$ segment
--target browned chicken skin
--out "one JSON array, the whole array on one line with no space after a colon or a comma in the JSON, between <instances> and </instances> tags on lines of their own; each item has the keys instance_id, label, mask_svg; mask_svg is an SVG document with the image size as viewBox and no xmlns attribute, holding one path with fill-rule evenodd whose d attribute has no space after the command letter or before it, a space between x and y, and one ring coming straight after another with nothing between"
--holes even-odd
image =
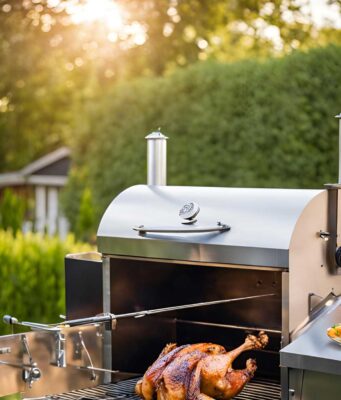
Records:
<instances>
[{"instance_id":1,"label":"browned chicken skin","mask_svg":"<svg viewBox=\"0 0 341 400\"><path fill-rule=\"evenodd\" d=\"M136 384L136 393L146 400L187 400L209 400L216 399L227 400L231 399L239 393L253 376L257 368L255 360L248 359L244 370L232 370L232 363L243 351L264 348L268 342L268 337L264 332L260 332L258 336L248 335L244 343L236 349L228 352L221 346L209 343L202 343L177 347L173 344L167 345L158 358L147 371L142 379Z\"/></svg>"},{"instance_id":2,"label":"browned chicken skin","mask_svg":"<svg viewBox=\"0 0 341 400\"><path fill-rule=\"evenodd\" d=\"M185 363L191 361L182 358L187 355L197 351L203 354L218 354L226 351L222 346L221 346L210 343L199 343L197 344L180 346L176 348L176 344L169 344L164 348L156 361L149 367L142 380L138 381L136 387L136 393L146 400L152 400L155 396L157 387L163 378L163 374L166 368L169 364L176 363L178 366L182 359ZM167 374L169 374L168 370Z\"/></svg>"}]
</instances>

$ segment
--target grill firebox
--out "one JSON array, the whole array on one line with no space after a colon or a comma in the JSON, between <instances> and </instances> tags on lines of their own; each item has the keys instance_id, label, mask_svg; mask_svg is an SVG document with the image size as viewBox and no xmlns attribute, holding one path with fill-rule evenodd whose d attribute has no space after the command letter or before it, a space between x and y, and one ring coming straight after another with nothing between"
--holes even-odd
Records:
<instances>
[{"instance_id":1,"label":"grill firebox","mask_svg":"<svg viewBox=\"0 0 341 400\"><path fill-rule=\"evenodd\" d=\"M71 319L101 313L104 307L92 290L88 290L88 295L79 302L79 279L85 280L86 287L92 284L84 277L88 275L97 286L105 271L106 280L102 283L108 288L102 292L107 293L105 303L113 313L120 314L135 311L228 298L238 298L272 293L273 297L268 297L209 307L171 312L164 314L135 319L118 320L116 330L107 332L108 351L104 354L105 367L127 373L143 374L156 358L166 343L174 342L179 345L191 343L206 342L218 343L229 350L243 343L247 334L265 330L269 336L270 342L265 351L246 352L235 360L233 368L244 369L247 358L256 358L258 367L256 377L280 382L279 351L281 347L283 319L282 310L282 300L283 272L274 269L258 270L178 263L162 261L110 258L107 266L98 261L82 260L74 256L66 260L67 306L67 318Z\"/></svg>"}]
</instances>

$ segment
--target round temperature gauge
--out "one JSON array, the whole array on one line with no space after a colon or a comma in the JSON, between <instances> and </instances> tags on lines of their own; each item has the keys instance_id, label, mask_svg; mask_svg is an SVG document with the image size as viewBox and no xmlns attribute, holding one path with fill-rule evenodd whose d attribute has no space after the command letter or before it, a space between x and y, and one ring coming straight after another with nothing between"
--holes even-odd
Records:
<instances>
[{"instance_id":1,"label":"round temperature gauge","mask_svg":"<svg viewBox=\"0 0 341 400\"><path fill-rule=\"evenodd\" d=\"M184 219L189 220L194 219L198 214L200 210L200 209L199 205L193 202L188 202L190 203L187 203L181 208L179 212L179 216Z\"/></svg>"}]
</instances>

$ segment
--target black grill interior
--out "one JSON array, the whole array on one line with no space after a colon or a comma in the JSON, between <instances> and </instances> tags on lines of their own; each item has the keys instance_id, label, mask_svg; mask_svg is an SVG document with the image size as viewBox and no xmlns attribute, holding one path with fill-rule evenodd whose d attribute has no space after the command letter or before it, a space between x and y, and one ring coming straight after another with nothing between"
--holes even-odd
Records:
<instances>
[{"instance_id":1,"label":"black grill interior","mask_svg":"<svg viewBox=\"0 0 341 400\"><path fill-rule=\"evenodd\" d=\"M276 330L276 333L270 334L270 341L265 351L248 352L239 357L234 365L236 369L245 367L245 358L256 358L258 367L257 375L271 379L279 379L279 354L282 324L281 283L281 272L212 267L199 265L168 264L161 262L151 262L136 260L127 260L111 259L111 311L116 314L184 304L273 293L275 296L207 307L185 310L136 319L119 320L116 329L112 334L112 369L126 372L142 374L155 360L166 343L175 342L179 345L200 342L212 342L222 345L229 351L243 343L247 334L253 331L252 326L265 330ZM223 328L224 324L231 325L233 329ZM199 321L200 325L192 324Z\"/></svg>"}]
</instances>

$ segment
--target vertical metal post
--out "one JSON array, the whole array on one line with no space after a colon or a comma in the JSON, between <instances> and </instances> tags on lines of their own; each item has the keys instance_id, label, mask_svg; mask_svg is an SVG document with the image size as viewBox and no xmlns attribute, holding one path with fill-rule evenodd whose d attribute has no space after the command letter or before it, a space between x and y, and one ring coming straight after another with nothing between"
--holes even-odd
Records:
<instances>
[{"instance_id":1,"label":"vertical metal post","mask_svg":"<svg viewBox=\"0 0 341 400\"><path fill-rule=\"evenodd\" d=\"M338 183L341 184L341 112L340 114L335 116L335 118L339 119L339 168Z\"/></svg>"},{"instance_id":2,"label":"vertical metal post","mask_svg":"<svg viewBox=\"0 0 341 400\"><path fill-rule=\"evenodd\" d=\"M103 313L111 313L111 290L110 267L110 259L107 255L102 258L102 268L103 290ZM103 355L103 368L112 370L112 335L110 330L105 329L104 332ZM104 383L111 383L111 373L104 373Z\"/></svg>"},{"instance_id":3,"label":"vertical metal post","mask_svg":"<svg viewBox=\"0 0 341 400\"><path fill-rule=\"evenodd\" d=\"M147 140L147 185L167 185L167 140L168 138L159 131L157 132L153 132L145 137Z\"/></svg>"},{"instance_id":4,"label":"vertical metal post","mask_svg":"<svg viewBox=\"0 0 341 400\"><path fill-rule=\"evenodd\" d=\"M281 274L282 278L282 329L281 344L281 348L285 347L290 341L289 326L290 321L289 320L289 272L284 272ZM280 367L281 381L281 400L289 400L289 381L288 368L284 367Z\"/></svg>"}]
</instances>

